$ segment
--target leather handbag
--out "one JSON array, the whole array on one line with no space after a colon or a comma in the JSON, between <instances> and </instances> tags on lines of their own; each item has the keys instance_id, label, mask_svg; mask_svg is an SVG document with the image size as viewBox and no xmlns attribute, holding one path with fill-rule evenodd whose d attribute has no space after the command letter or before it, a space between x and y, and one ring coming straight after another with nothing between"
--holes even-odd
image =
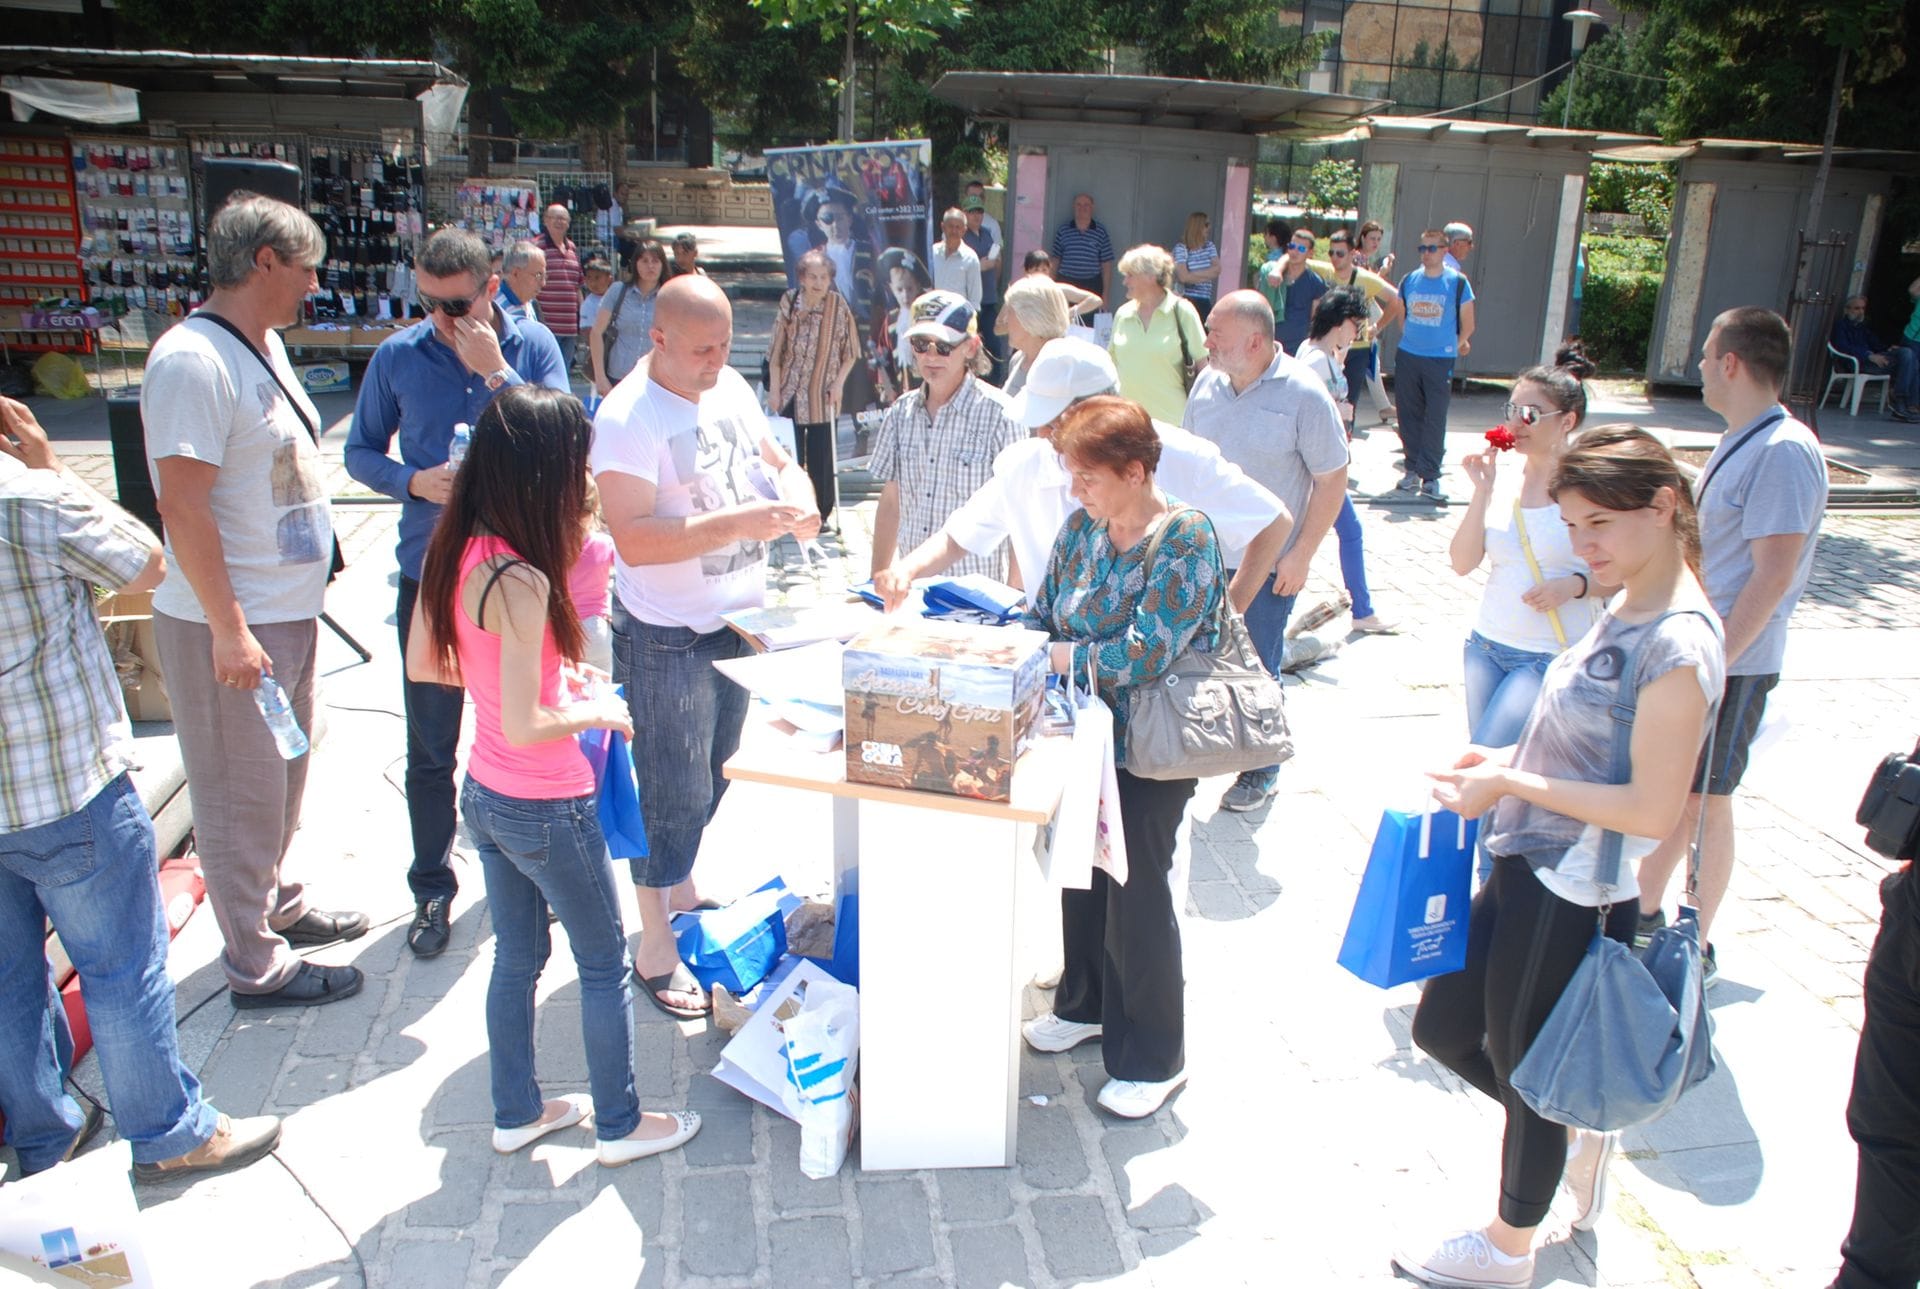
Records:
<instances>
[{"instance_id":1,"label":"leather handbag","mask_svg":"<svg viewBox=\"0 0 1920 1289\"><path fill-rule=\"evenodd\" d=\"M1285 717L1281 686L1261 662L1241 617L1228 603L1222 575L1211 650L1203 650L1192 640L1161 676L1132 690L1128 720L1125 768L1136 777L1161 780L1193 778L1271 767L1291 758L1294 751ZM1145 577L1151 585L1160 544L1178 515L1192 508L1175 505L1150 542L1144 562Z\"/></svg>"},{"instance_id":2,"label":"leather handbag","mask_svg":"<svg viewBox=\"0 0 1920 1289\"><path fill-rule=\"evenodd\" d=\"M1584 958L1509 1082L1529 1108L1550 1121L1600 1132L1615 1131L1654 1120L1673 1107L1687 1090L1711 1075L1714 1065L1697 913L1684 906L1675 924L1658 930L1639 952L1603 934L1609 906L1602 906ZM1650 630L1636 645L1620 674L1611 751L1611 782L1624 783L1631 779L1630 746L1637 695L1633 686L1642 652L1655 633ZM1607 886L1617 881L1621 864L1622 835L1611 831L1604 834L1598 872ZM1687 890L1690 899L1696 890L1702 834L1697 829L1691 852ZM1711 762L1715 713L1710 711L1707 759Z\"/></svg>"}]
</instances>

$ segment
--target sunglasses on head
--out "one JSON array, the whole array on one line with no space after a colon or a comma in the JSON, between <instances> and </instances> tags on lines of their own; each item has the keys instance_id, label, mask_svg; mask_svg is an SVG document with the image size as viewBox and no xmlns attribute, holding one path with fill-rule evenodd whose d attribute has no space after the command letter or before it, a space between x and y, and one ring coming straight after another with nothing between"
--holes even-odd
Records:
<instances>
[{"instance_id":1,"label":"sunglasses on head","mask_svg":"<svg viewBox=\"0 0 1920 1289\"><path fill-rule=\"evenodd\" d=\"M1429 253L1443 251L1447 249L1446 244L1427 244L1423 243L1418 245L1418 251L1422 253Z\"/></svg>"},{"instance_id":2,"label":"sunglasses on head","mask_svg":"<svg viewBox=\"0 0 1920 1289\"><path fill-rule=\"evenodd\" d=\"M1509 420L1518 420L1521 424L1531 426L1544 417L1559 414L1553 411L1537 408L1530 405L1523 405L1508 401L1503 408L1503 416Z\"/></svg>"},{"instance_id":3,"label":"sunglasses on head","mask_svg":"<svg viewBox=\"0 0 1920 1289\"><path fill-rule=\"evenodd\" d=\"M952 343L924 336L916 336L909 339L911 347L915 354L925 354L931 351L941 357L949 357L957 346Z\"/></svg>"},{"instance_id":4,"label":"sunglasses on head","mask_svg":"<svg viewBox=\"0 0 1920 1289\"><path fill-rule=\"evenodd\" d=\"M427 313L442 312L449 318L456 319L467 316L479 301L480 297L465 298L459 297L442 299L423 292L417 294L417 301Z\"/></svg>"}]
</instances>

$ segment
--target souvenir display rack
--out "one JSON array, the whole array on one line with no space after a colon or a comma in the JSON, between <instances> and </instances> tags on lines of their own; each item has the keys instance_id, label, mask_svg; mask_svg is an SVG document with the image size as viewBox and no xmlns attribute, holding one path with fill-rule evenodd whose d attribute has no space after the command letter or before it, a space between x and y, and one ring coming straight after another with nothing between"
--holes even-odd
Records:
<instances>
[{"instance_id":1,"label":"souvenir display rack","mask_svg":"<svg viewBox=\"0 0 1920 1289\"><path fill-rule=\"evenodd\" d=\"M75 135L72 140L72 169L82 233L80 253L91 299L128 320L129 334L151 335L189 311L199 300L191 177L186 142L137 137Z\"/></svg>"},{"instance_id":2,"label":"souvenir display rack","mask_svg":"<svg viewBox=\"0 0 1920 1289\"><path fill-rule=\"evenodd\" d=\"M453 192L452 223L479 235L493 251L503 251L509 241L537 236L542 208L540 188L525 178L508 176L465 180Z\"/></svg>"},{"instance_id":3,"label":"souvenir display rack","mask_svg":"<svg viewBox=\"0 0 1920 1289\"><path fill-rule=\"evenodd\" d=\"M425 229L423 209L425 168L417 154L368 136L308 135L307 209L328 237L328 261L320 268L320 293L309 301L308 321L403 321L418 314L412 278L413 261Z\"/></svg>"},{"instance_id":4,"label":"souvenir display rack","mask_svg":"<svg viewBox=\"0 0 1920 1289\"><path fill-rule=\"evenodd\" d=\"M618 230L625 219L610 172L590 171L542 171L535 174L541 213L549 205L557 203L568 207L573 219L569 234L584 260L590 251L599 250L612 259Z\"/></svg>"},{"instance_id":5,"label":"souvenir display rack","mask_svg":"<svg viewBox=\"0 0 1920 1289\"><path fill-rule=\"evenodd\" d=\"M68 143L57 137L0 134L0 326L7 348L35 352L93 352L97 341L93 330L31 330L25 325L43 302L56 298L85 303L88 294L79 256L82 233L78 213Z\"/></svg>"}]
</instances>

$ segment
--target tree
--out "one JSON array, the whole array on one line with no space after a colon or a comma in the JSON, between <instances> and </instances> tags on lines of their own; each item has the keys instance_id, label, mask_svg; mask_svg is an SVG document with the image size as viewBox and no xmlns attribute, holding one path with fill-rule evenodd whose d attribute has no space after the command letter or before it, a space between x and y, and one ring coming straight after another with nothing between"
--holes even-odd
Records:
<instances>
[{"instance_id":1,"label":"tree","mask_svg":"<svg viewBox=\"0 0 1920 1289\"><path fill-rule=\"evenodd\" d=\"M1667 50L1677 20L1671 12L1653 12L1639 27L1611 29L1581 54L1578 78L1565 78L1542 100L1538 112L1539 121L1557 124L1565 119L1572 128L1638 134L1659 135L1667 81ZM1569 93L1573 99L1571 114L1566 113Z\"/></svg>"},{"instance_id":2,"label":"tree","mask_svg":"<svg viewBox=\"0 0 1920 1289\"><path fill-rule=\"evenodd\" d=\"M1309 176L1306 209L1318 213L1340 213L1353 211L1358 205L1361 168L1358 160L1324 157L1313 164Z\"/></svg>"},{"instance_id":3,"label":"tree","mask_svg":"<svg viewBox=\"0 0 1920 1289\"><path fill-rule=\"evenodd\" d=\"M783 28L836 27L844 31L844 51L839 86L841 102L840 139L847 142L855 139L856 38L884 53L896 55L931 46L944 31L959 24L968 14L967 0L749 0L772 23Z\"/></svg>"},{"instance_id":4,"label":"tree","mask_svg":"<svg viewBox=\"0 0 1920 1289\"><path fill-rule=\"evenodd\" d=\"M1291 80L1318 63L1333 34L1302 36L1296 18L1282 24L1282 6L1255 0L1118 0L1103 7L1104 28L1113 43L1137 45L1150 72L1163 76L1263 84Z\"/></svg>"}]
</instances>

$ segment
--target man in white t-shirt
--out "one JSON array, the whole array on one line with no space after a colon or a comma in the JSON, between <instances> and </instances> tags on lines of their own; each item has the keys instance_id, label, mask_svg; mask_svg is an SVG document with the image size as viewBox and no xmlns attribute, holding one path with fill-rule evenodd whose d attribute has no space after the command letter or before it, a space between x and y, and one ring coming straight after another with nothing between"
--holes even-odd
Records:
<instances>
[{"instance_id":1,"label":"man in white t-shirt","mask_svg":"<svg viewBox=\"0 0 1920 1289\"><path fill-rule=\"evenodd\" d=\"M301 884L285 879L280 868L298 823L311 752L284 759L254 697L267 675L283 690L300 729L311 733L317 625L335 546L317 442L322 422L289 364L277 328L295 323L326 251L323 233L301 210L268 198L248 195L219 208L208 229L208 266L214 289L204 308L162 336L152 349L140 391L148 457L165 526L168 574L154 594L154 628L194 807L194 823L211 905L226 945L222 963L236 1008L323 1005L359 991L361 972L304 961L294 948L359 937L368 928L365 915L310 909Z\"/></svg>"},{"instance_id":2,"label":"man in white t-shirt","mask_svg":"<svg viewBox=\"0 0 1920 1289\"><path fill-rule=\"evenodd\" d=\"M606 523L618 550L616 590L631 622L614 644L626 674L650 855L630 861L642 926L634 967L652 1005L677 1018L698 1018L710 1009L698 985L680 962L669 924L672 913L702 906L691 877L702 834L728 785L720 769L738 746L747 704L747 692L721 676L711 663L751 651L721 615L764 603L768 543L785 534L810 540L821 526L811 482L775 442L752 390L728 365L733 315L725 294L705 276L676 276L659 290L649 363L617 384L596 415L592 459Z\"/></svg>"}]
</instances>

